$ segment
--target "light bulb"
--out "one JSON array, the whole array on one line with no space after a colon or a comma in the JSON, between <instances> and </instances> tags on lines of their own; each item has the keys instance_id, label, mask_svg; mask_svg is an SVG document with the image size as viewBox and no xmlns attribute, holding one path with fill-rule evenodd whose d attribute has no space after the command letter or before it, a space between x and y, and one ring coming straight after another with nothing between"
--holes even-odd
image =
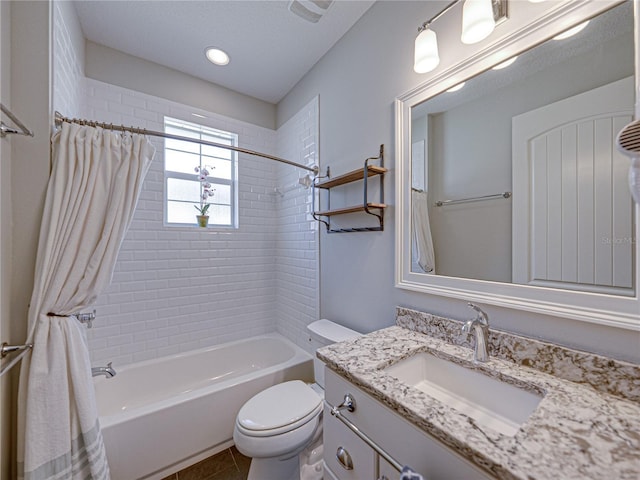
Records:
<instances>
[{"instance_id":1,"label":"light bulb","mask_svg":"<svg viewBox=\"0 0 640 480\"><path fill-rule=\"evenodd\" d=\"M228 54L222 50L215 47L208 47L205 51L206 56L208 60L216 65L220 65L221 66L229 64L230 59Z\"/></svg>"},{"instance_id":2,"label":"light bulb","mask_svg":"<svg viewBox=\"0 0 640 480\"><path fill-rule=\"evenodd\" d=\"M463 88L466 82L462 82L446 90L446 92L452 93L457 91Z\"/></svg>"},{"instance_id":3,"label":"light bulb","mask_svg":"<svg viewBox=\"0 0 640 480\"><path fill-rule=\"evenodd\" d=\"M440 61L438 51L437 38L435 33L427 27L419 33L415 40L414 61L414 71L417 73L426 73L435 69L438 65Z\"/></svg>"},{"instance_id":4,"label":"light bulb","mask_svg":"<svg viewBox=\"0 0 640 480\"><path fill-rule=\"evenodd\" d=\"M517 60L518 56L514 56L503 62L492 67L493 70L500 70L507 67L511 65Z\"/></svg>"},{"instance_id":5,"label":"light bulb","mask_svg":"<svg viewBox=\"0 0 640 480\"><path fill-rule=\"evenodd\" d=\"M466 0L463 5L462 24L462 30L461 41L465 44L474 44L484 39L494 31L495 23L492 4L492 0Z\"/></svg>"},{"instance_id":6,"label":"light bulb","mask_svg":"<svg viewBox=\"0 0 640 480\"><path fill-rule=\"evenodd\" d=\"M589 21L586 21L582 23L561 33L554 37L552 38L555 40L561 40L566 39L578 33L584 29L589 23Z\"/></svg>"}]
</instances>

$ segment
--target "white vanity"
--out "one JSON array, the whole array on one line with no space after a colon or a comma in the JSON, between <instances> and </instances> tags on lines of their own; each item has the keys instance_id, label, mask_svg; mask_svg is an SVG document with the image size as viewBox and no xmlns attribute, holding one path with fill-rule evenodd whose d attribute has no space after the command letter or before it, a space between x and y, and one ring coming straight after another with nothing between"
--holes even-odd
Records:
<instances>
[{"instance_id":1,"label":"white vanity","mask_svg":"<svg viewBox=\"0 0 640 480\"><path fill-rule=\"evenodd\" d=\"M367 435L381 448L390 455L419 472L429 472L429 479L485 479L493 478L409 422L393 410L345 379L327 368L325 375L326 380L324 420L324 438L325 468L330 471L326 476L339 480L352 480L379 479L396 480L399 475L396 469L363 440L356 435L342 422L331 414L328 404L334 407L342 403L345 395L350 394L355 402L355 412L341 411L346 421L350 422Z\"/></svg>"},{"instance_id":2,"label":"white vanity","mask_svg":"<svg viewBox=\"0 0 640 480\"><path fill-rule=\"evenodd\" d=\"M325 434L324 453L328 478L362 480L386 478L396 480L400 474L374 450L385 453L400 467L408 465L429 480L489 478L540 480L552 478L611 479L635 479L640 477L640 366L500 331L489 330L489 362L474 364L472 345L461 333L462 322L398 307L396 326L373 332L350 342L343 342L318 350L317 356L327 364L324 421ZM354 400L355 408L351 413L344 403L346 393ZM339 418L332 414L331 407L340 407ZM347 424L355 426L360 435L354 433Z\"/></svg>"}]
</instances>

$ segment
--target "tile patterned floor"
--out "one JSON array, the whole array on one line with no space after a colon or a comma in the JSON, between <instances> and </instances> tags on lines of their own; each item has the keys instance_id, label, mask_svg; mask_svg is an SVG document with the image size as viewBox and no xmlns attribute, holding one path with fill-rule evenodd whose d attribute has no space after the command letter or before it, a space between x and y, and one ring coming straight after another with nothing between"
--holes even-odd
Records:
<instances>
[{"instance_id":1,"label":"tile patterned floor","mask_svg":"<svg viewBox=\"0 0 640 480\"><path fill-rule=\"evenodd\" d=\"M169 476L162 480L246 480L248 473L251 459L241 454L234 446L185 469Z\"/></svg>"}]
</instances>

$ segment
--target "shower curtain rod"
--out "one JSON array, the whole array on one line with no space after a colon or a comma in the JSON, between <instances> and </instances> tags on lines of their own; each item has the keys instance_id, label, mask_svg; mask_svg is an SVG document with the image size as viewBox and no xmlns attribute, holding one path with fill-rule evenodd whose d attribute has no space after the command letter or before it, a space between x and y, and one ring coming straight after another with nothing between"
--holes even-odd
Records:
<instances>
[{"instance_id":1,"label":"shower curtain rod","mask_svg":"<svg viewBox=\"0 0 640 480\"><path fill-rule=\"evenodd\" d=\"M290 165L312 172L315 177L319 174L319 168L317 165L307 166L279 157L239 147L231 146L209 141L190 138L188 137L134 127L126 127L123 125L116 125L94 121L64 117L63 115L56 111L55 114L55 124L57 128L64 122L103 128L116 131L128 132L190 142L230 150L237 152L261 157Z\"/></svg>"}]
</instances>

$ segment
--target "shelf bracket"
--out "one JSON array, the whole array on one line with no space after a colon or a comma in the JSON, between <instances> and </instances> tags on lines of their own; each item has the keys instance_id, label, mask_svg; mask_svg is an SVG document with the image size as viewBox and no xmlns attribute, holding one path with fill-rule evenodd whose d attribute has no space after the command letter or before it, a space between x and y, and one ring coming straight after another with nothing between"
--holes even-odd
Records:
<instances>
[{"instance_id":1,"label":"shelf bracket","mask_svg":"<svg viewBox=\"0 0 640 480\"><path fill-rule=\"evenodd\" d=\"M384 145L382 144L379 151L379 155L375 157L370 157L365 160L363 168L331 179L327 168L328 180L316 181L314 185L312 215L314 219L324 224L328 233L367 232L384 230L383 214L386 207L384 203L384 175L387 171L384 167ZM330 190L335 187L358 181L363 179L363 205L331 210ZM338 215L356 212L362 212L378 218L378 227L333 228L331 224L331 216ZM376 176L380 177L379 203L370 203L368 199L369 181L369 176ZM316 211L316 188L328 190L327 197L328 211ZM369 165L373 161L379 161L379 165Z\"/></svg>"}]
</instances>

